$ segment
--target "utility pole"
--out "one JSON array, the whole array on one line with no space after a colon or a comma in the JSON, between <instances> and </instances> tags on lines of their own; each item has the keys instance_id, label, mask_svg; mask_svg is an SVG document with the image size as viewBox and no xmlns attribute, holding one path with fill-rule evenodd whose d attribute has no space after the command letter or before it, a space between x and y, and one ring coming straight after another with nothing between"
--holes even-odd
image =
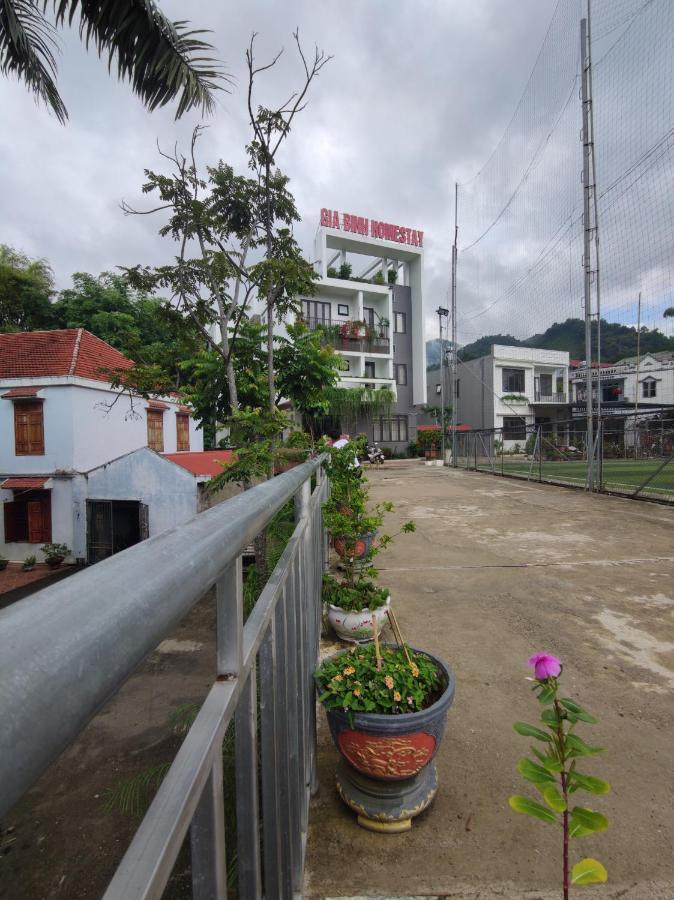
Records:
<instances>
[{"instance_id":1,"label":"utility pole","mask_svg":"<svg viewBox=\"0 0 674 900\"><path fill-rule=\"evenodd\" d=\"M445 411L445 386L444 371L445 351L443 339L443 318L449 316L449 310L440 306L436 311L438 316L439 324L440 354L440 368L441 402L440 424L441 434L441 452L442 464L444 467L445 459L445 434L446 430Z\"/></svg>"},{"instance_id":2,"label":"utility pole","mask_svg":"<svg viewBox=\"0 0 674 900\"><path fill-rule=\"evenodd\" d=\"M457 333L457 280L458 234L458 183L455 181L455 198L454 211L455 215L454 240L452 248L451 300L451 375L450 379L451 389L452 466L457 467L457 408L458 404L457 379L458 362Z\"/></svg>"},{"instance_id":3,"label":"utility pole","mask_svg":"<svg viewBox=\"0 0 674 900\"><path fill-rule=\"evenodd\" d=\"M638 416L639 394L640 355L640 340L641 318L641 290L638 295L637 350L636 377L635 386L634 421L633 433L634 451L635 460L638 458L637 444L638 442Z\"/></svg>"},{"instance_id":4,"label":"utility pole","mask_svg":"<svg viewBox=\"0 0 674 900\"><path fill-rule=\"evenodd\" d=\"M592 491L594 486L593 469L594 456L592 390L592 376L591 283L592 273L591 244L592 226L590 216L591 185L590 162L589 95L588 70L587 19L582 18L580 24L581 62L582 139L583 147L583 220L584 238L583 249L584 288L585 337L586 373L586 446L587 470L586 489Z\"/></svg>"}]
</instances>

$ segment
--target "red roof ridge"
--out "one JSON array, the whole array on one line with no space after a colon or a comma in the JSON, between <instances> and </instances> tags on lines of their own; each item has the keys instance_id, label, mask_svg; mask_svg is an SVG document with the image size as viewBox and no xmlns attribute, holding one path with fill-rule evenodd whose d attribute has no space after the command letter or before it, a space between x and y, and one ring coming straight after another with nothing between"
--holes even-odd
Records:
<instances>
[{"instance_id":1,"label":"red roof ridge","mask_svg":"<svg viewBox=\"0 0 674 900\"><path fill-rule=\"evenodd\" d=\"M68 374L72 376L75 374L82 336L84 329L82 328L78 328L71 363L70 369Z\"/></svg>"}]
</instances>

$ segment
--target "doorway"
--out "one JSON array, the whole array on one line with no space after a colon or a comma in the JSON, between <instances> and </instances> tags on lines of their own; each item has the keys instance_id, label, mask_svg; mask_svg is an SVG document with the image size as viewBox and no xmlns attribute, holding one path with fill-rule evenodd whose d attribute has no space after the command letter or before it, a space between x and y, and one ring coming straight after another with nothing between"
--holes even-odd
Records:
<instances>
[{"instance_id":1,"label":"doorway","mask_svg":"<svg viewBox=\"0 0 674 900\"><path fill-rule=\"evenodd\" d=\"M148 506L137 501L105 500L87 500L87 563L93 564L111 556L138 543L149 536L148 517Z\"/></svg>"}]
</instances>

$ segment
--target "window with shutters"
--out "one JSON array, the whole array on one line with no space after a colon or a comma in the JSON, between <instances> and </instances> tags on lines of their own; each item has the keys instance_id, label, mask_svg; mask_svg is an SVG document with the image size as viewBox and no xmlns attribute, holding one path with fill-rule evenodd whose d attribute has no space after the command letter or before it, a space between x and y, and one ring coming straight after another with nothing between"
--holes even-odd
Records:
<instances>
[{"instance_id":1,"label":"window with shutters","mask_svg":"<svg viewBox=\"0 0 674 900\"><path fill-rule=\"evenodd\" d=\"M189 415L178 413L176 415L177 441L177 451L189 451L190 447L189 436Z\"/></svg>"},{"instance_id":2,"label":"window with shutters","mask_svg":"<svg viewBox=\"0 0 674 900\"><path fill-rule=\"evenodd\" d=\"M158 452L164 452L163 415L163 410L153 409L147 409L147 435L148 447Z\"/></svg>"},{"instance_id":3,"label":"window with shutters","mask_svg":"<svg viewBox=\"0 0 674 900\"><path fill-rule=\"evenodd\" d=\"M15 500L3 503L4 521L4 531L5 543L19 542L40 544L51 542L52 538L51 515L51 495L49 491L36 491L14 491Z\"/></svg>"},{"instance_id":4,"label":"window with shutters","mask_svg":"<svg viewBox=\"0 0 674 900\"><path fill-rule=\"evenodd\" d=\"M31 455L44 455L45 451L44 438L43 401L14 401L15 436L15 452L16 456Z\"/></svg>"}]
</instances>

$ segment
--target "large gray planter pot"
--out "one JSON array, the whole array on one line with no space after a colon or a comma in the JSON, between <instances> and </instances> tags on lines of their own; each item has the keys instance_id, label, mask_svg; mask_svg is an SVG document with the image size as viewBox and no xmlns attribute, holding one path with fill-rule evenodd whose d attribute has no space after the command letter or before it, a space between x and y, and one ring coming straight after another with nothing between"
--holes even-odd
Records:
<instances>
[{"instance_id":1,"label":"large gray planter pot","mask_svg":"<svg viewBox=\"0 0 674 900\"><path fill-rule=\"evenodd\" d=\"M455 687L454 675L444 661L425 651L414 650L433 660L445 676L445 689L436 702L423 711L397 715L354 713L349 716L346 712L325 709L332 737L341 757L336 776L337 788L343 800L358 816L358 824L369 830L394 833L410 830L413 819L430 805L437 791L438 781L434 759L443 737L448 711L454 699Z\"/></svg>"}]
</instances>

